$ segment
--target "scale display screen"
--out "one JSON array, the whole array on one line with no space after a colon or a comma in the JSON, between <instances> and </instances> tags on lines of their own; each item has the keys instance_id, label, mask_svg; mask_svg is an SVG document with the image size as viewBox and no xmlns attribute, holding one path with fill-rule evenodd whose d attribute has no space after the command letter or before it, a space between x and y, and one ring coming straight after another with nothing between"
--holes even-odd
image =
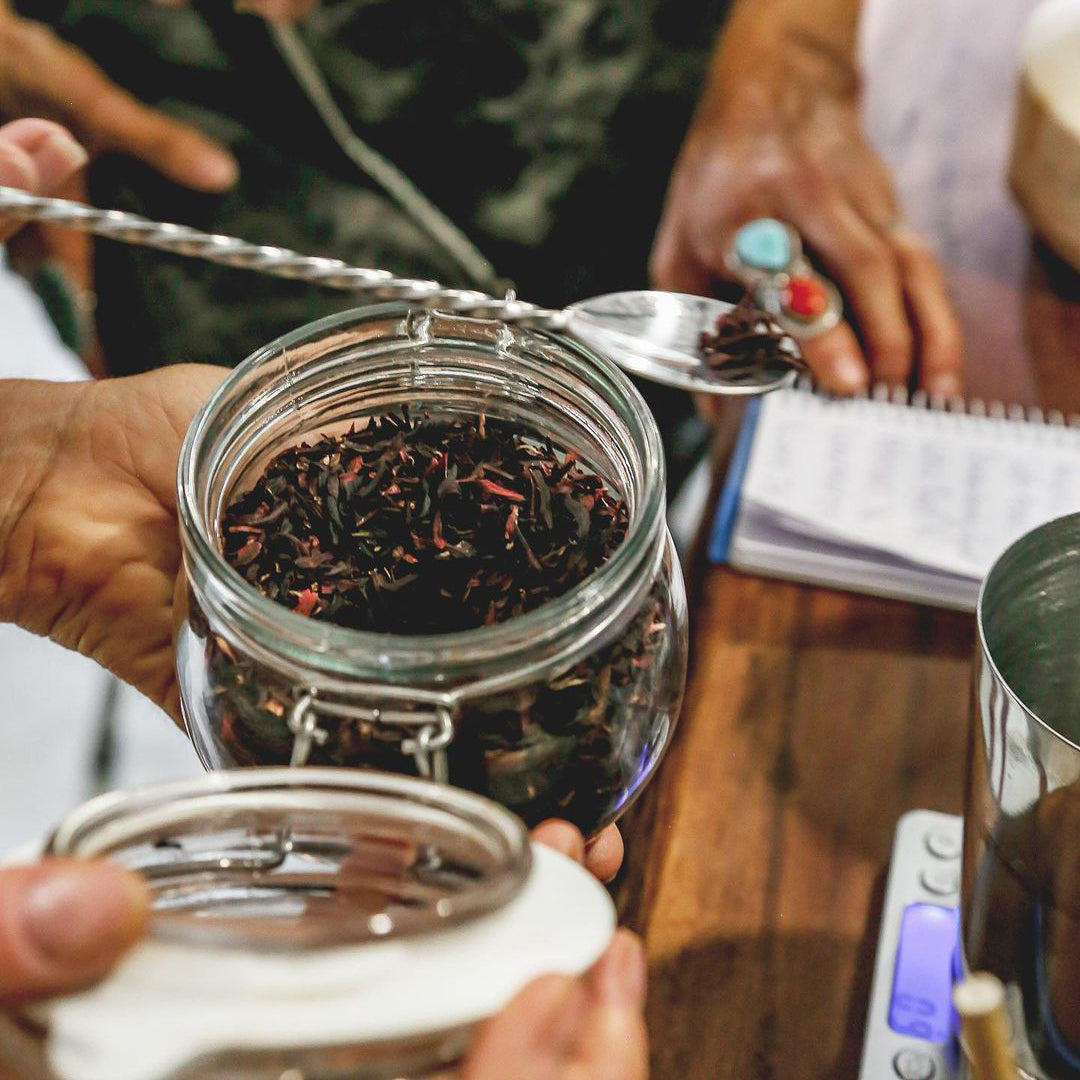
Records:
<instances>
[{"instance_id":1,"label":"scale display screen","mask_svg":"<svg viewBox=\"0 0 1080 1080\"><path fill-rule=\"evenodd\" d=\"M888 1015L889 1026L896 1033L921 1039L937 1044L944 1044L950 1040L954 1031L954 1016L951 995L954 978L954 966L959 930L959 909L924 903L914 903L906 906L903 913Z\"/></svg>"}]
</instances>

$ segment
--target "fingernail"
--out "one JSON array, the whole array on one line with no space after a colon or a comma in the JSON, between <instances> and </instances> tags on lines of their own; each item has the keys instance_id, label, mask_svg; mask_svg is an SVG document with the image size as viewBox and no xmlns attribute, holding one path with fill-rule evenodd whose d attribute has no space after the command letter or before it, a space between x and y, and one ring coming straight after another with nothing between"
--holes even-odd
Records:
<instances>
[{"instance_id":1,"label":"fingernail","mask_svg":"<svg viewBox=\"0 0 1080 1080\"><path fill-rule=\"evenodd\" d=\"M30 941L43 959L50 963L86 967L113 959L133 943L145 929L149 911L148 895L139 879L121 867L102 863L66 864L47 870L24 896L21 915L23 925Z\"/></svg>"},{"instance_id":2,"label":"fingernail","mask_svg":"<svg viewBox=\"0 0 1080 1080\"><path fill-rule=\"evenodd\" d=\"M34 162L26 152L19 147L9 144L0 143L0 184L36 193L39 181L37 169Z\"/></svg>"},{"instance_id":3,"label":"fingernail","mask_svg":"<svg viewBox=\"0 0 1080 1080\"><path fill-rule=\"evenodd\" d=\"M233 187L238 180L239 172L237 163L233 157L224 151L209 148L192 164L193 181L208 191L222 191Z\"/></svg>"},{"instance_id":4,"label":"fingernail","mask_svg":"<svg viewBox=\"0 0 1080 1080\"><path fill-rule=\"evenodd\" d=\"M65 132L58 131L51 134L34 149L31 156L37 169L39 187L42 193L51 193L87 162L88 156L84 148Z\"/></svg>"},{"instance_id":5,"label":"fingernail","mask_svg":"<svg viewBox=\"0 0 1080 1080\"><path fill-rule=\"evenodd\" d=\"M536 827L532 835L537 841L575 861L581 863L585 856L585 842L580 832L568 822L550 818Z\"/></svg>"},{"instance_id":6,"label":"fingernail","mask_svg":"<svg viewBox=\"0 0 1080 1080\"><path fill-rule=\"evenodd\" d=\"M868 377L866 368L860 359L849 353L840 353L833 357L831 365L831 382L834 388L840 392L847 393L855 393L866 388L868 384Z\"/></svg>"},{"instance_id":7,"label":"fingernail","mask_svg":"<svg viewBox=\"0 0 1080 1080\"><path fill-rule=\"evenodd\" d=\"M88 159L87 151L72 137L65 132L55 132L49 136L34 155L36 161L41 154L42 149L46 149L63 160L68 167L73 171L86 163Z\"/></svg>"},{"instance_id":8,"label":"fingernail","mask_svg":"<svg viewBox=\"0 0 1080 1080\"><path fill-rule=\"evenodd\" d=\"M628 932L620 931L616 935L607 951L593 970L592 983L599 998L605 1004L625 1008L639 1009L643 1007L647 991L647 968L644 949L639 939Z\"/></svg>"},{"instance_id":9,"label":"fingernail","mask_svg":"<svg viewBox=\"0 0 1080 1080\"><path fill-rule=\"evenodd\" d=\"M950 372L937 374L927 379L925 389L930 395L948 398L959 396L962 390L961 379L955 374Z\"/></svg>"}]
</instances>

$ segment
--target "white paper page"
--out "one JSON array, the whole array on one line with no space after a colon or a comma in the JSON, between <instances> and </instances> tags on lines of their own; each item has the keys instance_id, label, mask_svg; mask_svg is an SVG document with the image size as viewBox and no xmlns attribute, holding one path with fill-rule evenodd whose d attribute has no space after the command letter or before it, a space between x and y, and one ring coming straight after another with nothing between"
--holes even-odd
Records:
<instances>
[{"instance_id":1,"label":"white paper page","mask_svg":"<svg viewBox=\"0 0 1080 1080\"><path fill-rule=\"evenodd\" d=\"M801 527L805 535L876 549L952 573L980 578L1004 548L1035 525L1080 508L1080 430L931 411L869 400L837 401L795 390L775 393L764 399L742 497Z\"/></svg>"}]
</instances>

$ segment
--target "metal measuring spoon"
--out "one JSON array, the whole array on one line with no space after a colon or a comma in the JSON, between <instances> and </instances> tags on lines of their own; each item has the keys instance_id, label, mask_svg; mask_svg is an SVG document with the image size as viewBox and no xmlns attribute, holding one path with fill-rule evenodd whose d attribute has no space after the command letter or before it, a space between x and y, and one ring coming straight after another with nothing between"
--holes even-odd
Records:
<instances>
[{"instance_id":1,"label":"metal measuring spoon","mask_svg":"<svg viewBox=\"0 0 1080 1080\"><path fill-rule=\"evenodd\" d=\"M447 288L438 282L398 277L385 270L353 267L339 260L304 255L281 248L259 245L223 235L206 233L180 225L157 222L123 211L95 209L72 201L39 197L14 188L0 186L0 214L77 229L118 241L150 247L234 267L360 293L373 300L405 300L438 309L565 333L604 355L628 371L648 380L696 392L730 395L760 394L790 384L802 366L797 346L787 338L784 349L771 349L763 360L735 356L718 365L708 362L701 353L701 334L715 331L719 319L733 309L733 305L711 298L655 291L620 292L581 301L561 310L552 310L511 298L500 300L479 292Z\"/></svg>"},{"instance_id":2,"label":"metal measuring spoon","mask_svg":"<svg viewBox=\"0 0 1080 1080\"><path fill-rule=\"evenodd\" d=\"M702 334L713 334L721 320L735 309L735 305L712 298L680 293L642 290L613 293L577 302L567 307L567 333L614 360L627 371L651 381L691 391L729 395L761 394L790 384L804 366L798 347L791 337L784 336L765 362L736 356L714 366L701 353ZM762 323L770 322L762 312Z\"/></svg>"}]
</instances>

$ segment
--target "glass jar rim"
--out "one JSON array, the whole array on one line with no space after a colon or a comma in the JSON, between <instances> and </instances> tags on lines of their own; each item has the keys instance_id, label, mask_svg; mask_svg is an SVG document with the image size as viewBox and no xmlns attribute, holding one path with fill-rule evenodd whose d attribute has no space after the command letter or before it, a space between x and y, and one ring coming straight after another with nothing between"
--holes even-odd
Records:
<instances>
[{"instance_id":1,"label":"glass jar rim","mask_svg":"<svg viewBox=\"0 0 1080 1080\"><path fill-rule=\"evenodd\" d=\"M610 597L626 590L635 568L665 528L666 474L660 434L651 410L633 384L616 365L575 340L559 334L508 327L495 321L427 311L402 302L390 302L351 309L303 326L267 344L236 367L206 400L192 421L183 443L178 468L178 515L189 553L213 583L216 593L230 610L273 628L275 634L317 656L378 657L382 668L411 663L417 654L466 656L472 660L507 652L510 641L522 643L557 638L569 623L596 612ZM358 630L302 617L264 595L233 569L212 539L213 524L206 520L197 496L197 477L201 451L210 426L244 389L246 379L274 357L376 317L397 317L404 321L417 314L436 315L467 324L484 324L529 334L558 346L564 362L622 416L635 438L644 494L632 513L628 532L622 543L594 573L564 594L533 610L499 624L441 634L401 635Z\"/></svg>"},{"instance_id":2,"label":"glass jar rim","mask_svg":"<svg viewBox=\"0 0 1080 1080\"><path fill-rule=\"evenodd\" d=\"M996 679L1018 709L1054 740L1075 753L1080 754L1080 745L1038 713L1020 694L1006 677L999 664L997 650L991 646L988 634L988 624L992 603L998 599L1003 587L1000 581L1012 572L1014 563L1040 544L1047 537L1059 533L1073 534L1080 539L1080 513L1071 513L1047 521L1027 531L1000 553L982 580L976 605L977 648Z\"/></svg>"},{"instance_id":3,"label":"glass jar rim","mask_svg":"<svg viewBox=\"0 0 1080 1080\"><path fill-rule=\"evenodd\" d=\"M347 912L326 931L305 934L293 926L289 940L279 941L258 930L259 911L227 923L220 931L197 910L193 919L169 917L170 902L155 921L156 936L191 944L297 948L342 944L436 931L500 910L520 893L532 869L532 851L525 825L506 808L473 792L412 777L367 769L258 767L210 772L195 778L107 793L81 804L61 821L46 844L46 856L119 858L146 877L154 891L168 890L173 882L200 879L212 899L217 877L230 882L248 872L265 885L287 857L311 858L293 824L324 820L328 836L336 828L344 834L340 852L327 852L325 836L313 848L315 856L340 855L348 860L347 828L377 822L379 851L406 849L422 861L438 853L437 841L460 837L484 855L484 864L455 871L452 890L432 889L429 904L416 897L395 919L384 912L352 919ZM222 820L232 822L232 829L257 823L257 836L273 833L273 843L236 836L228 848L182 847L220 829ZM395 871L408 876L418 864L378 856L377 878L392 885ZM288 888L298 889L300 875L293 871ZM362 869L354 864L349 871L354 878ZM169 854L148 856L159 847Z\"/></svg>"}]
</instances>

